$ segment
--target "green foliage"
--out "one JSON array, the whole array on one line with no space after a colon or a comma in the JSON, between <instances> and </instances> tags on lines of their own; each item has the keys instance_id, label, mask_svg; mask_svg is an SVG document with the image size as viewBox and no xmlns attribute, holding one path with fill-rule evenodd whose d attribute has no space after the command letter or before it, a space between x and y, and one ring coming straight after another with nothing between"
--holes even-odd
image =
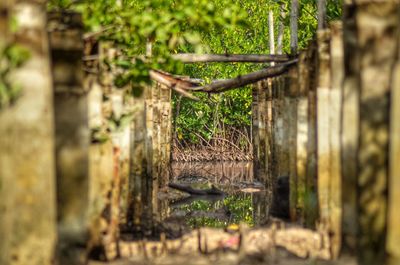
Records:
<instances>
[{"instance_id":1,"label":"green foliage","mask_svg":"<svg viewBox=\"0 0 400 265\"><path fill-rule=\"evenodd\" d=\"M180 209L186 212L190 216L190 214L196 212L200 212L204 213L204 216L197 217L189 217L187 220L188 225L194 228L206 226L210 227L223 228L233 224L245 223L251 226L255 225L254 224L253 215L253 208L252 199L250 195L246 194L238 194L234 195L230 195L226 197L221 201L213 202L202 200L195 201L188 205L181 206ZM221 212L221 218L224 214L225 210L226 218L221 219L213 217L206 215L215 212Z\"/></svg>"},{"instance_id":2,"label":"green foliage","mask_svg":"<svg viewBox=\"0 0 400 265\"><path fill-rule=\"evenodd\" d=\"M30 55L29 51L23 47L19 45L15 44L10 44L1 49L0 45L0 109L8 106L15 102L21 93L21 87L15 82L13 82L11 77L12 71L20 67L29 59Z\"/></svg>"},{"instance_id":3,"label":"green foliage","mask_svg":"<svg viewBox=\"0 0 400 265\"><path fill-rule=\"evenodd\" d=\"M83 13L86 30L92 32L99 32L102 39L112 41L122 49L122 56L114 64L125 71L114 80L115 85L122 88L129 84L133 87L132 92L134 96L140 95L145 85L149 82L149 69L158 69L203 79L207 82L215 79L230 78L260 69L266 65L223 63L184 65L171 59L170 54L181 52L206 52L222 54L229 53L244 53L260 54L269 53L268 41L268 12L272 9L275 19L275 37L278 33L278 21L282 22L284 27L283 38L283 52L289 53L290 19L290 1L263 0L114 0L49 0L50 9L73 9ZM196 103L186 99L174 98L174 107L179 106L179 116L174 120L178 138L193 142L199 142L200 138L208 139L229 127L242 130L251 124L251 88L247 87L217 95L196 95L202 100ZM300 1L299 32L299 49L305 48L314 35L317 27L317 0ZM328 21L341 17L341 0L336 1L328 1L327 12ZM152 54L150 58L145 56L146 43L152 43Z\"/></svg>"},{"instance_id":4,"label":"green foliage","mask_svg":"<svg viewBox=\"0 0 400 265\"><path fill-rule=\"evenodd\" d=\"M203 46L208 46L211 53L224 54L269 54L269 46L268 11L273 10L275 21L275 38L278 34L278 24L281 20L284 26L283 39L283 53L290 53L290 1L255 0L228 0L220 1L214 0L218 12L223 13L226 8L232 4L240 5L242 10L246 12L241 27L229 28L212 28L202 33L201 37ZM187 141L195 143L199 142L199 135L206 139L210 138L222 128L226 130L231 127L238 129L250 126L251 122L251 104L252 98L250 86L230 91L220 95L202 96L197 95L202 101L194 103L184 98L180 104L176 104L178 99L174 99L174 107L180 105L179 116L175 118L175 126L179 137ZM208 82L215 79L230 78L245 74L259 69L266 66L266 64L223 63L209 63L207 64L185 65L184 74L192 77L204 79ZM317 0L300 1L298 39L299 37L299 49L306 48L310 40L314 37L317 26ZM341 18L341 1L328 1L327 16L329 21ZM180 52L195 52L194 48L189 45L180 47Z\"/></svg>"},{"instance_id":5,"label":"green foliage","mask_svg":"<svg viewBox=\"0 0 400 265\"><path fill-rule=\"evenodd\" d=\"M211 28L229 28L242 23L245 14L238 5L233 5L225 9L223 13L219 15L215 4L207 0L181 0L177 1L165 0L99 0L95 1L89 0L76 1L70 0L50 0L49 9L72 9L82 12L85 26L87 31L94 32L100 31L102 39L114 42L122 51L124 62L118 62L118 66L126 70L123 75L119 76L115 82L117 86L123 86L129 83L139 86L145 85L149 79L148 69L161 69L179 74L183 69L182 64L171 59L170 55L178 50L180 46L188 45L198 52L206 51L206 46L201 43L201 33ZM131 60L132 58L145 54L146 43L152 43L152 53L150 58Z\"/></svg>"}]
</instances>

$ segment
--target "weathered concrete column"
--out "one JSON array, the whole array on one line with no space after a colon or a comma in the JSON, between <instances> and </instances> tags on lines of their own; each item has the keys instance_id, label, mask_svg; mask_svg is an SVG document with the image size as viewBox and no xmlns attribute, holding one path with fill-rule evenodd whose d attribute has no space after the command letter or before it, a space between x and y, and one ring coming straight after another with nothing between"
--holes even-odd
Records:
<instances>
[{"instance_id":1,"label":"weathered concrete column","mask_svg":"<svg viewBox=\"0 0 400 265\"><path fill-rule=\"evenodd\" d=\"M259 110L258 106L259 102L259 90L256 84L252 88L252 107L251 105L252 121L251 130L252 134L253 156L253 161L254 167L253 165L254 175L258 177L258 168L260 168L259 163L260 165L259 154L259 149L256 147L259 146L260 140L258 127L259 123L259 116L258 112Z\"/></svg>"},{"instance_id":2,"label":"weathered concrete column","mask_svg":"<svg viewBox=\"0 0 400 265\"><path fill-rule=\"evenodd\" d=\"M21 87L21 93L13 105L0 109L0 236L0 264L21 265L29 264L36 265L48 265L53 264L56 234L54 147L53 102L48 40L46 28L46 1L6 1L2 0L0 4L0 43L11 39L29 52L30 57L23 65L11 73L12 80ZM11 37L7 23L13 15L19 28Z\"/></svg>"},{"instance_id":3,"label":"weathered concrete column","mask_svg":"<svg viewBox=\"0 0 400 265\"><path fill-rule=\"evenodd\" d=\"M359 82L357 88L360 92L359 106L360 110L359 135L359 146L357 154L358 172L358 191L357 204L359 213L358 220L359 231L358 236L358 249L359 263L364 265L375 264L384 264L386 249L385 245L386 241L388 200L388 184L389 172L388 163L389 159L388 150L389 146L390 104L390 98L392 75L392 70L398 53L399 19L399 3L395 1L356 1L356 5L353 11L357 25L357 47L359 51L359 60L360 66L358 74Z\"/></svg>"},{"instance_id":4,"label":"weathered concrete column","mask_svg":"<svg viewBox=\"0 0 400 265\"><path fill-rule=\"evenodd\" d=\"M331 128L330 123L330 116L331 112L330 105L331 76L330 67L330 47L329 45L330 31L326 29L327 30L318 30L317 35L318 58L317 62L316 91L316 105L317 111L316 115L317 121L317 136L317 157L318 195L319 217L319 221L325 225L329 226L329 220L330 210L329 206L330 192L330 177L331 155L330 150L331 146L330 141Z\"/></svg>"},{"instance_id":5,"label":"weathered concrete column","mask_svg":"<svg viewBox=\"0 0 400 265\"><path fill-rule=\"evenodd\" d=\"M267 117L266 122L266 133L268 138L266 143L267 147L266 153L267 165L266 163L267 169L267 174L270 184L269 188L273 187L272 186L273 176L273 91L272 80L273 79L269 78L264 81L264 85L266 90L266 113Z\"/></svg>"},{"instance_id":6,"label":"weathered concrete column","mask_svg":"<svg viewBox=\"0 0 400 265\"><path fill-rule=\"evenodd\" d=\"M133 105L135 109L133 121L131 129L131 158L130 165L129 192L131 196L128 203L129 208L128 215L128 224L136 228L140 227L142 221L141 218L143 210L142 199L142 178L144 178L147 166L147 158L145 155L145 136L146 130L145 107L145 101L144 88L136 88L137 92L137 96L134 98Z\"/></svg>"},{"instance_id":7,"label":"weathered concrete column","mask_svg":"<svg viewBox=\"0 0 400 265\"><path fill-rule=\"evenodd\" d=\"M329 201L330 215L330 229L332 234L331 241L331 252L334 258L338 256L341 248L342 236L342 186L341 163L341 144L340 140L342 91L344 71L343 52L343 34L341 22L333 22L330 26L331 34L330 45L330 49L331 65L330 63L331 79L330 104L331 108L330 117L330 167L330 197Z\"/></svg>"},{"instance_id":8,"label":"weathered concrete column","mask_svg":"<svg viewBox=\"0 0 400 265\"><path fill-rule=\"evenodd\" d=\"M253 103L252 107L253 123L252 122L253 130L253 146L254 168L254 174L255 178L269 187L272 185L271 181L268 177L267 170L267 153L269 149L268 145L269 143L268 136L266 132L267 116L267 90L264 85L264 81L260 81L253 86Z\"/></svg>"},{"instance_id":9,"label":"weathered concrete column","mask_svg":"<svg viewBox=\"0 0 400 265\"><path fill-rule=\"evenodd\" d=\"M172 110L171 93L171 89L167 88L161 88L160 95L161 112L160 123L160 136L161 162L160 167L161 165L159 180L159 185L161 188L166 187L169 181L170 177L171 148L172 134Z\"/></svg>"},{"instance_id":10,"label":"weathered concrete column","mask_svg":"<svg viewBox=\"0 0 400 265\"><path fill-rule=\"evenodd\" d=\"M87 96L83 86L83 74L82 65L83 43L82 39L83 27L81 15L77 13L49 13L48 22L53 70L56 142L57 203L58 236L57 259L59 264L83 264L86 258L85 247L88 237L88 202L89 132L88 121Z\"/></svg>"},{"instance_id":11,"label":"weathered concrete column","mask_svg":"<svg viewBox=\"0 0 400 265\"><path fill-rule=\"evenodd\" d=\"M279 86L278 79L279 78L275 77L271 79L271 89L272 95L271 99L272 99L271 132L271 173L272 183L274 183L279 175L279 160L281 136L280 135L280 127L282 126L282 122L279 115L280 110L280 106L278 96Z\"/></svg>"},{"instance_id":12,"label":"weathered concrete column","mask_svg":"<svg viewBox=\"0 0 400 265\"><path fill-rule=\"evenodd\" d=\"M307 50L300 53L298 67L298 85L297 118L296 150L296 183L290 182L290 189L292 193L292 197L296 197L296 201L291 200L292 203L291 208L291 218L300 221L300 224L304 222L305 205L306 185L307 148L308 136L308 99L307 95L309 83L309 77L310 49Z\"/></svg>"},{"instance_id":13,"label":"weathered concrete column","mask_svg":"<svg viewBox=\"0 0 400 265\"><path fill-rule=\"evenodd\" d=\"M392 81L390 123L389 163L389 174L388 197L389 195L388 204L388 223L387 232L386 251L388 255L387 264L390 265L400 264L400 217L400 212L398 209L398 204L400 201L400 118L399 120L400 114L400 46L398 46L396 62L392 73L393 79ZM400 35L398 35L398 45L400 42Z\"/></svg>"},{"instance_id":14,"label":"weathered concrete column","mask_svg":"<svg viewBox=\"0 0 400 265\"><path fill-rule=\"evenodd\" d=\"M150 236L152 232L153 224L153 202L154 189L158 188L157 180L153 180L153 174L154 164L153 164L155 152L153 148L154 144L153 140L154 126L154 102L153 97L158 93L154 93L152 85L144 88L144 121L145 123L143 128L141 128L144 132L144 154L146 163L144 167L144 171L141 177L141 197L142 205L143 209L141 217L141 225L142 231L145 236Z\"/></svg>"},{"instance_id":15,"label":"weathered concrete column","mask_svg":"<svg viewBox=\"0 0 400 265\"><path fill-rule=\"evenodd\" d=\"M161 174L161 138L165 136L161 134L161 121L162 117L161 100L161 87L158 83L154 83L150 90L151 90L152 110L153 113L151 122L152 130L152 170L149 175L152 179L152 196L151 194L152 202L152 212L154 220L158 220L159 212L158 197L159 185Z\"/></svg>"},{"instance_id":16,"label":"weathered concrete column","mask_svg":"<svg viewBox=\"0 0 400 265\"><path fill-rule=\"evenodd\" d=\"M341 29L340 24L334 24L331 31L330 29L319 30L317 34L318 55L317 88L317 134L318 188L319 223L323 225L329 232L331 236L331 254L334 258L338 257L341 244L341 189L340 154L340 117L341 89L343 78L343 62Z\"/></svg>"},{"instance_id":17,"label":"weathered concrete column","mask_svg":"<svg viewBox=\"0 0 400 265\"><path fill-rule=\"evenodd\" d=\"M131 154L131 126L133 114L135 110L133 108L133 103L134 99L131 97L126 97L127 90L123 90L123 95L122 93L123 101L123 108L124 118L126 121L121 129L120 136L121 137L120 142L121 153L120 154L120 173L121 177L120 182L120 214L119 212L120 222L119 220L120 225L127 225L128 215L129 187L130 164Z\"/></svg>"},{"instance_id":18,"label":"weathered concrete column","mask_svg":"<svg viewBox=\"0 0 400 265\"><path fill-rule=\"evenodd\" d=\"M171 89L161 86L160 95L160 107L161 111L160 124L160 173L158 181L159 188L166 188L170 180L170 176L171 168L170 170L171 154L172 130L172 114ZM167 216L169 209L167 200L159 201L159 216L161 220Z\"/></svg>"},{"instance_id":19,"label":"weathered concrete column","mask_svg":"<svg viewBox=\"0 0 400 265\"><path fill-rule=\"evenodd\" d=\"M357 209L357 175L356 150L358 149L359 121L359 108L358 104L359 98L359 91L357 88L359 85L358 75L359 69L359 51L356 45L356 19L353 14L355 7L352 1L345 1L343 13L343 35L344 57L344 80L342 90L341 128L341 140L342 184L342 202L343 212L342 225L343 247L350 251L355 253L356 249L358 228L357 223L357 218L358 214Z\"/></svg>"},{"instance_id":20,"label":"weathered concrete column","mask_svg":"<svg viewBox=\"0 0 400 265\"><path fill-rule=\"evenodd\" d=\"M279 86L278 91L280 106L279 114L280 119L278 121L279 126L280 144L279 169L279 175L276 177L289 177L290 171L289 148L290 150L289 140L290 124L289 126L290 118L290 113L289 115L290 109L289 103L290 87L290 77L286 74L277 77Z\"/></svg>"},{"instance_id":21,"label":"weathered concrete column","mask_svg":"<svg viewBox=\"0 0 400 265\"><path fill-rule=\"evenodd\" d=\"M115 247L115 237L112 229L110 229L112 200L112 186L114 178L114 173L113 144L108 135L107 130L108 122L107 118L108 113L108 101L103 101L104 90L108 91L107 82L100 84L99 79L103 79L105 69L103 67L100 76L88 74L85 79L85 87L88 91L88 102L89 124L91 131L91 143L89 151L89 208L90 230L90 239L88 245L88 253L90 257L95 259L104 260L115 257L117 251ZM104 50L102 44L100 44L100 56L104 57Z\"/></svg>"},{"instance_id":22,"label":"weathered concrete column","mask_svg":"<svg viewBox=\"0 0 400 265\"><path fill-rule=\"evenodd\" d=\"M305 223L307 227L314 227L318 216L318 208L317 185L317 124L317 110L316 85L314 80L316 73L316 61L314 61L309 65L310 67L309 72L310 76L310 80L307 93L308 93L308 126L307 158L306 177L306 187L304 200L305 206ZM316 46L314 42L310 44L311 53L316 52ZM310 60L316 60L315 57Z\"/></svg>"},{"instance_id":23,"label":"weathered concrete column","mask_svg":"<svg viewBox=\"0 0 400 265\"><path fill-rule=\"evenodd\" d=\"M112 42L101 42L99 45L99 69L100 71L99 82L101 86L102 98L102 109L103 125L98 129L105 133L108 138L109 144L102 144L97 147L92 155L96 156L96 152L103 150L99 159L108 159L107 169L112 168L111 175L106 177L101 181L96 179L96 184L103 183L101 193L97 195L102 198L103 204L99 206L104 208L100 218L102 225L105 223L105 231L102 227L97 230L102 231L101 238L101 243L104 248L104 255L107 260L111 260L117 257L119 251L117 242L119 237L120 228L121 180L122 173L121 166L122 168L121 158L128 150L130 143L129 138L126 144L123 127L126 122L124 118L123 88L119 89L114 86L114 82L117 72L115 65L104 63L111 62L116 59L118 55L118 51ZM129 123L125 129L129 128ZM103 198L104 194L106 194L106 198Z\"/></svg>"},{"instance_id":24,"label":"weathered concrete column","mask_svg":"<svg viewBox=\"0 0 400 265\"><path fill-rule=\"evenodd\" d=\"M345 67L346 65L343 101L343 120L349 119L349 114L344 110L351 110L350 114L354 117L351 121L357 124L357 130L345 131L344 121L342 131L348 141L342 141L343 153L348 156L343 158L343 193L347 196L352 193L356 195L350 201L343 196L344 204L343 230L345 242L352 247L356 244L359 264L382 264L393 261L387 258L387 253L395 253L391 247L394 243L387 232L393 231L391 219L393 212L390 208L391 185L392 178L389 165L393 165L390 159L389 135L390 129L397 128L391 124L390 113L391 98L391 94L394 90L397 76L392 73L398 57L399 25L399 3L395 1L347 1L345 6L344 27ZM352 174L349 180L344 172L349 169ZM354 231L349 231L345 224L350 224ZM355 159L349 163L345 158ZM352 99L352 108L348 99Z\"/></svg>"},{"instance_id":25,"label":"weathered concrete column","mask_svg":"<svg viewBox=\"0 0 400 265\"><path fill-rule=\"evenodd\" d=\"M298 79L298 66L289 68L288 77L289 81L287 92L285 99L287 108L288 122L288 146L289 168L289 210L290 217L294 222L296 219L296 207L298 194L297 181L297 124L297 116L298 90L299 86Z\"/></svg>"}]
</instances>

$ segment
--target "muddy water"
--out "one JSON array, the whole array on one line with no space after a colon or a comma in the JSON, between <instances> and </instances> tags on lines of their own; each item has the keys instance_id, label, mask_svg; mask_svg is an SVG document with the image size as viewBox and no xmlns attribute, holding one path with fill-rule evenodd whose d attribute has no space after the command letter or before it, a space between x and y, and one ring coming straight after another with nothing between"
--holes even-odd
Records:
<instances>
[{"instance_id":1,"label":"muddy water","mask_svg":"<svg viewBox=\"0 0 400 265\"><path fill-rule=\"evenodd\" d=\"M268 221L271 202L271 192L266 190L263 184L255 181L253 174L253 164L250 162L235 162L199 163L201 162L191 163L176 162L171 164L172 170L172 177L171 182L176 183L186 184L198 189L205 189L209 188L213 185L225 193L223 196L187 196L175 199L169 201L169 220L179 220L191 228L203 227L203 226L224 228L234 224L245 223L251 226L256 226L264 224Z\"/></svg>"}]
</instances>

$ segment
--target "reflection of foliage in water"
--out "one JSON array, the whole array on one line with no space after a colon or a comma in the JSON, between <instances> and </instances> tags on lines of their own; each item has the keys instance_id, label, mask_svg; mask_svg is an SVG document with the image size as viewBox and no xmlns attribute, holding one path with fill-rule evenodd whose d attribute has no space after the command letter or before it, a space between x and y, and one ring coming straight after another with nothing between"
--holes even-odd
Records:
<instances>
[{"instance_id":1,"label":"reflection of foliage in water","mask_svg":"<svg viewBox=\"0 0 400 265\"><path fill-rule=\"evenodd\" d=\"M193 228L206 226L209 227L214 227L218 228L225 227L231 224L236 224L243 222L251 226L254 225L252 211L253 211L251 195L239 194L230 195L219 201L214 202L210 201L200 200L192 202L191 204L180 206L179 209L185 211L189 217L187 220L187 224ZM202 213L196 216L195 212Z\"/></svg>"}]
</instances>

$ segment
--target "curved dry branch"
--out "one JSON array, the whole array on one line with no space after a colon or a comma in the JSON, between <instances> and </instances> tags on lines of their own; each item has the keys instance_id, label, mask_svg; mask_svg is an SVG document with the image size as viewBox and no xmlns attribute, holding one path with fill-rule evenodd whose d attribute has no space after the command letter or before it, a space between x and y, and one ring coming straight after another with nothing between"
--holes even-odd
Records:
<instances>
[{"instance_id":1,"label":"curved dry branch","mask_svg":"<svg viewBox=\"0 0 400 265\"><path fill-rule=\"evenodd\" d=\"M254 83L263 79L277 76L282 74L286 72L289 66L295 64L299 60L295 59L284 63L244 75L239 76L235 78L217 81L211 83L207 85L198 87L189 87L186 89L194 91L213 93L218 93L244 86Z\"/></svg>"},{"instance_id":2,"label":"curved dry branch","mask_svg":"<svg viewBox=\"0 0 400 265\"><path fill-rule=\"evenodd\" d=\"M168 74L165 73L160 71L154 70L150 70L149 74L151 79L174 90L178 93L190 99L198 101L199 99L190 93L185 90L186 89L191 86L193 86L193 84L187 81L174 78Z\"/></svg>"}]
</instances>

